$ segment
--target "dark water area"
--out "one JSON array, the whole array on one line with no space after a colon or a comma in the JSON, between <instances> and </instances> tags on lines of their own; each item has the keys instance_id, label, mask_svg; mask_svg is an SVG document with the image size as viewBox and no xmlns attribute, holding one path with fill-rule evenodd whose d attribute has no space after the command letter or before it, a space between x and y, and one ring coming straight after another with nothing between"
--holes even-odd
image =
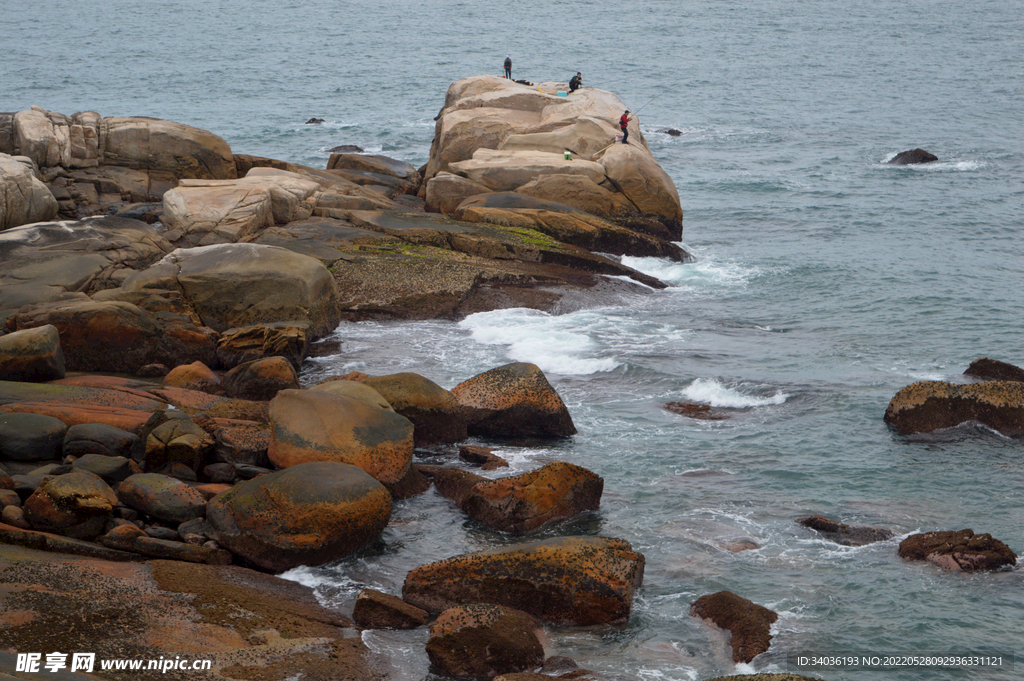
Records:
<instances>
[{"instance_id":1,"label":"dark water area","mask_svg":"<svg viewBox=\"0 0 1024 681\"><path fill-rule=\"evenodd\" d=\"M185 7L142 2L32 4L0 0L0 110L98 111L103 115L149 115L204 127L224 137L235 151L324 167L332 147L347 143L420 165L427 161L435 117L452 80L482 73L499 75L504 54L512 54L514 78L564 81L581 70L585 85L610 90L635 110L651 149L676 183L684 210L684 245L698 257L691 265L627 257L626 262L671 284L670 289L573 297L552 314L512 309L475 315L461 322L345 323L336 331L341 353L308 361L302 379L310 384L336 373L418 371L446 387L512 359L539 364L564 398L580 433L555 443L487 441L521 473L553 460L569 460L601 474L607 481L600 511L541 534L589 533L625 538L647 557L646 581L627 625L549 630L548 653L569 655L587 668L648 679L703 679L744 670L786 671L790 654L1024 653L1023 571L951 575L931 565L903 563L895 554L899 540L911 532L973 528L1024 552L1024 444L972 426L914 439L894 434L881 420L888 401L902 386L923 379L959 381L969 362L983 355L1022 365L1024 186L1024 14L1016 3L985 1L968 4L885 0L854 6L822 2L588 3L570 0L486 6L467 2L218 2ZM407 570L430 560L515 541L474 524L432 491L397 504L391 525L373 550L335 565L294 571L288 576L316 587L321 598L346 610L364 585L398 593ZM724 635L688 615L693 599L725 588L779 612L771 651L736 669ZM366 632L363 640L392 659L394 678L422 680L428 673L423 632ZM860 548L838 546L793 523L807 513L894 529L898 538ZM1020 679L1017 671L896 668L866 672L835 670L807 672L827 680ZM662 409L667 401L695 401L723 409L731 418L713 422L690 420ZM917 146L938 155L939 162L918 166L887 166L894 154ZM749 538L760 548L733 553L728 546Z\"/></svg>"}]
</instances>

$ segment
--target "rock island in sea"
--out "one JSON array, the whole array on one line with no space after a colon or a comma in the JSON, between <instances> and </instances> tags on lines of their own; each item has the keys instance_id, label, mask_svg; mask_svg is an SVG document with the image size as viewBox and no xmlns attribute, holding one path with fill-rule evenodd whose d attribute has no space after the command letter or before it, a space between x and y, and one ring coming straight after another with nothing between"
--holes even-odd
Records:
<instances>
[{"instance_id":1,"label":"rock island in sea","mask_svg":"<svg viewBox=\"0 0 1024 681\"><path fill-rule=\"evenodd\" d=\"M319 605L308 589L267 574L340 559L375 542L389 522L393 500L414 497L432 486L491 531L526 535L599 507L604 480L565 461L497 481L472 474L462 462L424 468L413 463L413 447L453 446L471 435L564 438L576 432L570 412L536 365L516 363L492 369L448 390L417 374L335 376L310 389L299 384L301 362L342 320L448 318L504 307L552 308L564 293L601 287L651 290L665 285L618 262L617 255L658 256L684 262L680 198L638 129L621 145L616 122L625 106L612 93L586 88L564 97L565 83L524 85L492 77L470 77L451 84L437 122L429 163L421 168L381 156L334 154L324 170L235 153L213 133L152 118L104 118L94 112L65 115L36 108L0 116L0 568L6 594L0 624L0 662L18 652L91 651L100 659L210 659L209 678L378 679L386 675L358 634L376 618L421 627L433 618L431 660L453 641L503 641L502 663L481 674L536 670L540 661L532 630L548 623L582 625L625 620L643 578L644 558L623 539L587 536L525 537L512 547L457 556L410 571L402 594L365 595L377 610L356 619ZM101 672L100 678L185 678L190 672ZM507 642L495 622L519 621L525 643Z\"/></svg>"}]
</instances>

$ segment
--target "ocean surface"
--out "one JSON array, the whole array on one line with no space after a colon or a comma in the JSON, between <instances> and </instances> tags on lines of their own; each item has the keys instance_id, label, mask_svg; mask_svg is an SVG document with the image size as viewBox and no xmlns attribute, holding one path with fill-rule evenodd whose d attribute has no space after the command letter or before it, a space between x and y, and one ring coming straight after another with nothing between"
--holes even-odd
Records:
<instances>
[{"instance_id":1,"label":"ocean surface","mask_svg":"<svg viewBox=\"0 0 1024 681\"><path fill-rule=\"evenodd\" d=\"M585 533L624 538L647 557L646 579L628 624L547 630L548 654L570 655L586 668L635 678L697 680L752 670L787 671L791 655L1021 654L1024 650L1024 570L957 575L897 558L898 541L913 532L973 528L1024 552L1024 443L969 425L926 437L900 437L881 421L888 401L903 386L922 379L959 381L968 363L982 355L1024 365L1024 69L1024 16L1020 3L997 0L957 3L923 0L710 2L535 0L507 3L385 0L174 3L0 0L0 111L18 111L36 104L52 111L154 116L206 128L224 137L235 151L324 167L331 147L348 143L420 165L427 161L436 116L449 83L465 76L499 72L508 53L517 79L564 81L581 70L585 85L614 91L634 111L655 155L674 179L685 211L683 243L697 258L692 264L626 257L627 263L672 285L668 290L571 297L554 314L512 309L474 315L460 322L342 324L340 354L308 361L302 379L311 384L332 373L416 371L447 387L512 360L538 363L566 401L580 434L559 442L485 441L522 472L559 459L582 465L605 477L601 510L541 534ZM407 570L430 560L517 541L477 526L432 491L396 504L392 523L374 548L338 564L288 573L346 612L365 585L398 594ZM780 613L770 650L748 665L732 664L726 635L688 615L692 600L726 588ZM387 657L395 679L417 681L429 675L424 631L364 633L367 644ZM895 529L899 538L860 548L838 546L793 523L807 513ZM826 680L1021 679L1024 658L1015 669L807 671ZM666 412L668 401L695 401L723 408L730 418L708 423ZM907 168L885 165L896 152L917 147L932 151L940 162ZM727 548L746 538L759 548L734 553Z\"/></svg>"}]
</instances>

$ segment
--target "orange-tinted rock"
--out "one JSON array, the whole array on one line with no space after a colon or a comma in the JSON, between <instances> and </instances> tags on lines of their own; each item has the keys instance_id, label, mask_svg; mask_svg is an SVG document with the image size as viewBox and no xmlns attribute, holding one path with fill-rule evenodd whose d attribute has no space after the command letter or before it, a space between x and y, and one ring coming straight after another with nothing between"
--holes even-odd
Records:
<instances>
[{"instance_id":1,"label":"orange-tinted rock","mask_svg":"<svg viewBox=\"0 0 1024 681\"><path fill-rule=\"evenodd\" d=\"M413 424L405 418L393 412L371 406L347 397L312 390L283 390L270 403L271 440L268 452L271 462L280 468L316 461L332 461L356 465L382 483L395 484L404 477L411 463L413 447Z\"/></svg>"},{"instance_id":2,"label":"orange-tinted rock","mask_svg":"<svg viewBox=\"0 0 1024 681\"><path fill-rule=\"evenodd\" d=\"M92 408L99 407L111 407L144 411L150 411L163 407L162 402L149 393L131 388L132 382L114 377L80 376L42 384L0 381L0 405L15 403L35 403L46 402L64 405L72 405Z\"/></svg>"},{"instance_id":3,"label":"orange-tinted rock","mask_svg":"<svg viewBox=\"0 0 1024 681\"><path fill-rule=\"evenodd\" d=\"M207 500L210 500L218 495L231 489L233 485L227 484L206 483L197 485L193 488L198 492Z\"/></svg>"},{"instance_id":4,"label":"orange-tinted rock","mask_svg":"<svg viewBox=\"0 0 1024 681\"><path fill-rule=\"evenodd\" d=\"M370 544L386 526L391 514L391 496L383 486L360 469L346 464L327 462L301 464L240 483L212 500L207 508L207 521L218 543L250 563L267 570L282 571L301 565L316 565L341 558Z\"/></svg>"},{"instance_id":5,"label":"orange-tinted rock","mask_svg":"<svg viewBox=\"0 0 1024 681\"><path fill-rule=\"evenodd\" d=\"M51 416L70 426L89 424L104 424L127 431L137 433L142 430L151 414L145 411L113 407L94 407L64 404L53 402L28 402L26 403L12 403L0 405L0 411L11 413L31 413Z\"/></svg>"},{"instance_id":6,"label":"orange-tinted rock","mask_svg":"<svg viewBox=\"0 0 1024 681\"><path fill-rule=\"evenodd\" d=\"M45 325L40 327L7 334L0 337L0 380L15 381L41 382L63 378L65 374L65 363L58 331L53 325Z\"/></svg>"},{"instance_id":7,"label":"orange-tinted rock","mask_svg":"<svg viewBox=\"0 0 1024 681\"><path fill-rule=\"evenodd\" d=\"M475 486L480 483L489 482L489 480L472 472L457 468L423 465L413 466L432 480L439 494L446 498L453 500L460 508Z\"/></svg>"},{"instance_id":8,"label":"orange-tinted rock","mask_svg":"<svg viewBox=\"0 0 1024 681\"><path fill-rule=\"evenodd\" d=\"M240 364L226 373L223 380L225 389L232 397L251 400L271 400L280 390L300 388L297 374L291 363L283 357L266 357Z\"/></svg>"},{"instance_id":9,"label":"orange-tinted rock","mask_svg":"<svg viewBox=\"0 0 1024 681\"><path fill-rule=\"evenodd\" d=\"M462 409L452 394L427 378L415 373L406 372L395 374L365 378L363 382L383 396L395 411L413 422L415 445L420 446L441 443L452 443L464 440L468 436L465 416Z\"/></svg>"},{"instance_id":10,"label":"orange-tinted rock","mask_svg":"<svg viewBox=\"0 0 1024 681\"><path fill-rule=\"evenodd\" d=\"M137 538L147 536L143 530L132 524L125 524L113 528L104 535L98 538L97 541L108 548L125 551L134 551L133 547Z\"/></svg>"},{"instance_id":11,"label":"orange-tinted rock","mask_svg":"<svg viewBox=\"0 0 1024 681\"><path fill-rule=\"evenodd\" d=\"M482 470L492 470L503 467L509 467L508 461L492 453L495 449L487 447L474 445L464 445L459 447L459 455L462 460L471 463L480 465Z\"/></svg>"},{"instance_id":12,"label":"orange-tinted rock","mask_svg":"<svg viewBox=\"0 0 1024 681\"><path fill-rule=\"evenodd\" d=\"M664 405L664 408L674 413L696 419L703 420L722 420L728 418L719 411L711 409L710 405L690 402L669 402Z\"/></svg>"},{"instance_id":13,"label":"orange-tinted rock","mask_svg":"<svg viewBox=\"0 0 1024 681\"><path fill-rule=\"evenodd\" d=\"M308 351L309 344L307 330L309 325L301 324L278 323L232 328L227 330L222 334L217 347L217 356L222 366L229 368L260 358L274 356L284 357L296 367L300 366Z\"/></svg>"},{"instance_id":14,"label":"orange-tinted rock","mask_svg":"<svg viewBox=\"0 0 1024 681\"><path fill-rule=\"evenodd\" d=\"M327 379L311 389L317 391L350 397L366 404L388 410L394 411L389 402L378 392L370 386L356 380L349 380L336 377Z\"/></svg>"},{"instance_id":15,"label":"orange-tinted rock","mask_svg":"<svg viewBox=\"0 0 1024 681\"><path fill-rule=\"evenodd\" d=\"M33 529L52 532L82 539L92 539L102 532L106 519L112 512L118 501L112 489L96 475L77 470L70 473L46 478L26 500L24 506L25 518Z\"/></svg>"},{"instance_id":16,"label":"orange-tinted rock","mask_svg":"<svg viewBox=\"0 0 1024 681\"><path fill-rule=\"evenodd\" d=\"M361 627L368 629L386 628L391 629L409 629L423 626L429 620L429 613L421 609L411 605L392 595L371 589L364 589L357 598L353 612L353 620Z\"/></svg>"},{"instance_id":17,"label":"orange-tinted rock","mask_svg":"<svg viewBox=\"0 0 1024 681\"><path fill-rule=\"evenodd\" d=\"M491 604L469 604L448 609L440 615L431 627L426 650L431 663L446 674L456 677L491 678L499 674L517 672L540 666L544 660L544 651L537 634L538 625L532 617L521 611Z\"/></svg>"},{"instance_id":18,"label":"orange-tinted rock","mask_svg":"<svg viewBox=\"0 0 1024 681\"><path fill-rule=\"evenodd\" d=\"M728 591L723 591L700 597L691 605L690 614L731 632L730 644L733 651L732 657L734 662L748 663L759 654L768 650L771 638L770 627L778 618L777 613Z\"/></svg>"},{"instance_id":19,"label":"orange-tinted rock","mask_svg":"<svg viewBox=\"0 0 1024 681\"><path fill-rule=\"evenodd\" d=\"M536 365L524 363L512 363L483 373L456 386L451 393L466 410L470 434L490 436L568 436L577 432L567 409L559 396Z\"/></svg>"},{"instance_id":20,"label":"orange-tinted rock","mask_svg":"<svg viewBox=\"0 0 1024 681\"><path fill-rule=\"evenodd\" d=\"M975 534L970 528L958 531L940 531L913 535L903 540L899 545L898 555L908 561L926 560L948 570L960 571L995 570L1016 564L1017 556L1006 544L994 538L989 534Z\"/></svg>"},{"instance_id":21,"label":"orange-tinted rock","mask_svg":"<svg viewBox=\"0 0 1024 681\"><path fill-rule=\"evenodd\" d=\"M629 617L635 590L643 581L644 557L632 550L628 542L618 539L587 537L560 537L461 555L413 569L407 575L403 589L403 600L435 614L458 604L489 603L516 608L548 622L582 624L597 624L624 620Z\"/></svg>"},{"instance_id":22,"label":"orange-tinted rock","mask_svg":"<svg viewBox=\"0 0 1024 681\"><path fill-rule=\"evenodd\" d=\"M923 433L954 427L967 422L980 422L1009 437L1024 437L1024 383L1013 381L993 381L964 385L933 381L922 381L903 388L891 400L886 410L884 418L889 425L904 434Z\"/></svg>"},{"instance_id":23,"label":"orange-tinted rock","mask_svg":"<svg viewBox=\"0 0 1024 681\"><path fill-rule=\"evenodd\" d=\"M499 530L515 534L523 534L544 524L564 519L580 513L598 508L603 490L604 479L586 469L566 462L554 462L532 472L475 484L461 505L470 517Z\"/></svg>"},{"instance_id":24,"label":"orange-tinted rock","mask_svg":"<svg viewBox=\"0 0 1024 681\"><path fill-rule=\"evenodd\" d=\"M132 458L141 463L146 471L157 471L170 464L180 463L195 471L199 470L205 461L207 453L213 448L215 441L207 432L184 413L177 410L164 410L153 413L132 452Z\"/></svg>"},{"instance_id":25,"label":"orange-tinted rock","mask_svg":"<svg viewBox=\"0 0 1024 681\"><path fill-rule=\"evenodd\" d=\"M175 367L164 377L163 384L165 386L185 389L218 395L224 395L225 391L219 376L204 363L197 361L192 363Z\"/></svg>"},{"instance_id":26,"label":"orange-tinted rock","mask_svg":"<svg viewBox=\"0 0 1024 681\"><path fill-rule=\"evenodd\" d=\"M250 464L265 467L270 467L268 453L270 438L270 431L267 425L250 421L245 421L229 419L217 419L216 423L218 427L214 435L216 440L215 453L216 460L233 464L238 463Z\"/></svg>"}]
</instances>

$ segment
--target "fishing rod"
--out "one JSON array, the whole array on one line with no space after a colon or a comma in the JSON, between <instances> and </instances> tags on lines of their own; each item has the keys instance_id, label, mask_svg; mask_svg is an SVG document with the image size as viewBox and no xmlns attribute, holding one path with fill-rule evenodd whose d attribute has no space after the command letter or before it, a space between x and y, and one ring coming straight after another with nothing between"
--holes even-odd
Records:
<instances>
[{"instance_id":1,"label":"fishing rod","mask_svg":"<svg viewBox=\"0 0 1024 681\"><path fill-rule=\"evenodd\" d=\"M662 96L665 92L660 93L651 99L638 109L636 111L632 112L634 116L638 114L641 110Z\"/></svg>"},{"instance_id":2,"label":"fishing rod","mask_svg":"<svg viewBox=\"0 0 1024 681\"><path fill-rule=\"evenodd\" d=\"M639 111L641 110L662 96L665 93L660 93L648 101L638 109L635 111L631 111L632 116L630 120L638 115ZM612 146L618 142L614 142L590 155L591 160L604 151Z\"/></svg>"}]
</instances>

